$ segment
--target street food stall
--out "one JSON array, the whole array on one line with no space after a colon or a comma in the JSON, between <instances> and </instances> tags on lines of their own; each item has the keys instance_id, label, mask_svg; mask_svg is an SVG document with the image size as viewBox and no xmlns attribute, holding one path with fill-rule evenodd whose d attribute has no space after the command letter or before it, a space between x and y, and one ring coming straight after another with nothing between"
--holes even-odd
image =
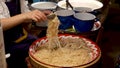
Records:
<instances>
[{"instance_id":1,"label":"street food stall","mask_svg":"<svg viewBox=\"0 0 120 68\"><path fill-rule=\"evenodd\" d=\"M104 5L103 1L97 1L99 0L91 1L93 0L89 1L85 0L86 1L72 0L66 0L56 1L58 2L51 1L50 4L48 4L45 2L47 1L35 2L29 0L28 5L29 3L29 9L32 10L37 9L41 10L45 10L47 9L51 10L55 13L56 13L58 18L62 24L60 24L59 30L58 34L61 34L59 35L57 35L61 38L62 35L62 38L66 38L65 37L70 35L70 37L77 37L81 38L81 36L86 39L90 44L91 42L91 48L94 44L96 51L93 52L97 52L96 59L97 60L92 59L95 61L89 61L92 63L89 63L81 65L80 64L75 66L73 64L73 67L92 67L99 66L101 59L100 61L101 56L101 52L99 48L100 40L101 42L102 33L103 29L104 21L106 18L109 7L108 2L105 1L105 5ZM52 64L51 62L51 64L44 62L41 60L40 60L34 55L36 51L36 48L39 48L39 45L43 45L46 41L47 38L42 36L47 36L46 33L48 26L48 22L43 22L44 24L41 23L35 24L33 22L32 27L30 32L34 35L39 37L41 38L34 42L33 43L30 48L29 55L31 64L36 68L41 66L44 67L60 67L62 66ZM86 19L88 20L90 17L90 20L92 16L92 22L94 18L94 23L92 23L92 26L93 27L87 28L85 30L86 25L82 27L80 26L83 24L69 24L73 21L71 19L77 18L78 19ZM68 24L64 24L63 20L62 22L62 18L64 16L72 15L71 14L71 12L74 18L69 18L69 21L65 21L70 23ZM62 65L64 66L62 67L70 67L69 65L67 66ZM44 4L46 4L45 6L40 7ZM87 20L87 24L88 22L90 23L91 21L88 21ZM69 1L69 3L65 3L68 1ZM67 19L65 17L63 19ZM73 10L74 12L70 11ZM52 4L52 9L51 7ZM50 7L45 7L48 6ZM79 22L78 20L76 21ZM55 4L56 2L56 6ZM81 27L81 29L79 28ZM84 29L82 29L83 27ZM95 65L96 64L98 65Z\"/></svg>"},{"instance_id":2,"label":"street food stall","mask_svg":"<svg viewBox=\"0 0 120 68\"><path fill-rule=\"evenodd\" d=\"M94 67L99 66L101 55L101 51L99 46L102 34L103 29L104 21L107 15L107 12L109 8L108 5L108 1L107 4L102 3L105 1L91 0L83 0L85 1L77 0L53 0L49 1L45 0L46 1L40 0L42 1L33 0L24 1L26 0L20 0L20 5L21 3L20 9L21 7L21 12L30 11L37 9L42 11L46 10L50 10L56 16L51 19L51 16L49 19L49 15L47 16L49 20L42 22L38 23L34 23L34 20L33 22L29 27L29 29L26 25L25 28L27 28L30 33L38 37L39 37L39 39L35 41L31 45L29 49L29 59L27 60L27 64L28 63L35 68L42 68L46 67L50 68L59 67L71 67L69 68L76 67L80 68L89 67ZM26 7L23 6L23 2L25 6L26 4Z\"/></svg>"}]
</instances>

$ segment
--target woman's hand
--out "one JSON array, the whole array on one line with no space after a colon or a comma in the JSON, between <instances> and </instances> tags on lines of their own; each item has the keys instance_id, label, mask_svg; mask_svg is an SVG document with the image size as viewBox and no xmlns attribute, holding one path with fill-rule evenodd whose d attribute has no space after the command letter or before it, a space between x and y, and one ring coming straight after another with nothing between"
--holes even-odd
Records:
<instances>
[{"instance_id":1,"label":"woman's hand","mask_svg":"<svg viewBox=\"0 0 120 68\"><path fill-rule=\"evenodd\" d=\"M51 13L52 12L47 10L45 11L35 10L30 12L24 13L24 17L25 16L27 20L32 20L36 22L39 22L47 20L46 14L47 15Z\"/></svg>"},{"instance_id":2,"label":"woman's hand","mask_svg":"<svg viewBox=\"0 0 120 68\"><path fill-rule=\"evenodd\" d=\"M3 30L7 30L20 24L23 23L27 22L28 24L30 22L31 24L31 21L37 22L41 22L46 20L47 19L47 15L51 13L51 11L46 10L48 11L44 10L46 11L34 10L29 12L28 12L16 15L12 17L8 18L2 18L0 19L3 27Z\"/></svg>"}]
</instances>

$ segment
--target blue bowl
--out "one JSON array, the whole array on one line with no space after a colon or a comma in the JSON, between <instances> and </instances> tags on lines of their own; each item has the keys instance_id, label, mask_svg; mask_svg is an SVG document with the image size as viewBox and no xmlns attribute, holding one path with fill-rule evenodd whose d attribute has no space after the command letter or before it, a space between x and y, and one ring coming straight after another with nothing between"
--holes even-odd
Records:
<instances>
[{"instance_id":1,"label":"blue bowl","mask_svg":"<svg viewBox=\"0 0 120 68\"><path fill-rule=\"evenodd\" d=\"M96 16L90 13L75 13L74 18L74 26L76 31L82 33L83 32L87 32L91 31L91 30L93 27L96 17Z\"/></svg>"},{"instance_id":2,"label":"blue bowl","mask_svg":"<svg viewBox=\"0 0 120 68\"><path fill-rule=\"evenodd\" d=\"M86 12L84 13L91 12L92 12L92 9L91 8L83 7L76 7L72 9L77 13L81 13Z\"/></svg>"},{"instance_id":3,"label":"blue bowl","mask_svg":"<svg viewBox=\"0 0 120 68\"><path fill-rule=\"evenodd\" d=\"M69 28L72 27L73 23L73 19L72 21L74 13L74 11L72 10L58 10L60 11L56 11L57 16L60 21L60 24L59 29L64 30Z\"/></svg>"}]
</instances>

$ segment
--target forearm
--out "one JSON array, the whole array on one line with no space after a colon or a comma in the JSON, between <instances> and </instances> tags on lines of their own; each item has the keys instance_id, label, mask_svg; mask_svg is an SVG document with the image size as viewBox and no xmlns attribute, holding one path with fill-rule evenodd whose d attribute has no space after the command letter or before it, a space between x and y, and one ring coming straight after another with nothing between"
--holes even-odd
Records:
<instances>
[{"instance_id":1,"label":"forearm","mask_svg":"<svg viewBox=\"0 0 120 68\"><path fill-rule=\"evenodd\" d=\"M44 13L38 10L34 10L34 11L23 13L9 18L4 18L0 19L0 21L2 24L3 30L7 30L20 24L27 21L32 21L32 20L36 22L39 22L47 20L47 19L46 15L50 13L50 11L48 11L44 12Z\"/></svg>"},{"instance_id":2,"label":"forearm","mask_svg":"<svg viewBox=\"0 0 120 68\"><path fill-rule=\"evenodd\" d=\"M2 18L1 21L1 25L2 23L3 30L7 30L20 24L24 22L25 20L26 22L26 19L24 15L23 14L19 14L21 15L17 15L9 18Z\"/></svg>"}]
</instances>

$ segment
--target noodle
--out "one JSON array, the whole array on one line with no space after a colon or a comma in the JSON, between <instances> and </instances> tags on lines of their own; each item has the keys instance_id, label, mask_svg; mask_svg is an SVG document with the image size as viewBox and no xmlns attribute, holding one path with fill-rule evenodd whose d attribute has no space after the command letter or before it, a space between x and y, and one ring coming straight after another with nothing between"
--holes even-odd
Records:
<instances>
[{"instance_id":1,"label":"noodle","mask_svg":"<svg viewBox=\"0 0 120 68\"><path fill-rule=\"evenodd\" d=\"M58 27L60 23L56 15L55 18L52 20L48 20L49 24L48 22L47 35L48 42L49 48L49 49L53 49L57 47L60 47L60 44L58 38Z\"/></svg>"},{"instance_id":2,"label":"noodle","mask_svg":"<svg viewBox=\"0 0 120 68\"><path fill-rule=\"evenodd\" d=\"M62 50L63 50L62 52L60 48L59 48L54 51L51 52L47 49L46 48L39 50L34 54L37 58L39 60L42 62L53 65L60 66L75 66L84 64L92 60L90 53L90 51L86 49L84 49L84 47L79 48L81 49L75 49L68 46L69 47L63 46L62 45ZM68 41L70 38L68 38L65 40L60 40L60 44L62 41L67 42L68 42L68 43L65 44L68 44L69 42ZM71 38L71 41L72 40L73 40L77 41L79 39L76 39L76 40ZM44 46L46 46L47 43L43 45Z\"/></svg>"},{"instance_id":3,"label":"noodle","mask_svg":"<svg viewBox=\"0 0 120 68\"><path fill-rule=\"evenodd\" d=\"M90 56L91 51L86 45L84 40L80 38L74 38L70 37L64 38L59 38L58 35L58 27L60 23L57 17L57 15L53 20L49 20L47 31L47 36L48 42L47 42L41 46L41 49L40 47L38 51L37 49L37 51L34 55L36 58L42 62L53 65L60 66L66 66L64 67L74 66L81 65L87 63L92 60L91 55ZM49 51L50 50L52 51Z\"/></svg>"}]
</instances>

